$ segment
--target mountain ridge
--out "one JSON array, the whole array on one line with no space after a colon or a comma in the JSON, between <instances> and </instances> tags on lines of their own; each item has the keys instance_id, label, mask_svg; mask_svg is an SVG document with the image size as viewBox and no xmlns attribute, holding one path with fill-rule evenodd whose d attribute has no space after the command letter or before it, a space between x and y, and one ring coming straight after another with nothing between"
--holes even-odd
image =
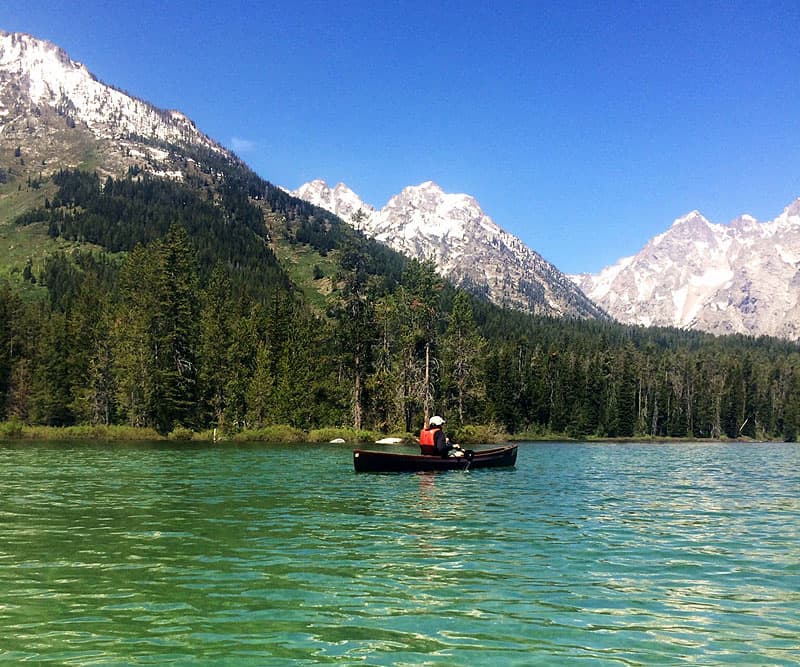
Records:
<instances>
[{"instance_id":1,"label":"mountain ridge","mask_svg":"<svg viewBox=\"0 0 800 667\"><path fill-rule=\"evenodd\" d=\"M322 179L314 179L289 193L338 215L369 236L410 257L434 262L438 272L456 284L482 296L499 305L547 316L604 318L605 314L580 291L564 274L517 238L502 229L483 211L475 198L465 194L447 193L432 181L406 187L379 209L367 204L347 185L339 183L333 189Z\"/></svg>"},{"instance_id":2,"label":"mountain ridge","mask_svg":"<svg viewBox=\"0 0 800 667\"><path fill-rule=\"evenodd\" d=\"M197 159L175 148L183 146L204 150L231 162L239 161L234 154L200 131L184 113L176 110L164 110L100 80L82 64L72 60L62 48L50 42L22 33L10 33L0 29L0 138L5 146L14 146L24 159L15 166L19 173L32 172L32 165L45 174L60 166L75 167L88 162L107 175L120 174L133 165L159 175L179 179L209 169L197 164ZM76 133L83 137L83 146L78 150L75 138Z\"/></svg>"},{"instance_id":3,"label":"mountain ridge","mask_svg":"<svg viewBox=\"0 0 800 667\"><path fill-rule=\"evenodd\" d=\"M636 255L624 258L596 274L579 274L571 277L586 293L622 323L649 326L670 326L719 334L769 335L793 340L800 338L800 198L786 206L780 215L770 221L762 222L747 214L739 216L726 225L708 221L699 211L693 211L676 219L668 230L652 238Z\"/></svg>"}]
</instances>

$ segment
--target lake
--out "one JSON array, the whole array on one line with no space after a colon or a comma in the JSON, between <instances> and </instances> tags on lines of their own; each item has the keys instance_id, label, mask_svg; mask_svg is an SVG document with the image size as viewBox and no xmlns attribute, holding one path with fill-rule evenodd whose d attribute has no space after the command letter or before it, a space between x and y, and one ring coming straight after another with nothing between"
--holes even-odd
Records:
<instances>
[{"instance_id":1,"label":"lake","mask_svg":"<svg viewBox=\"0 0 800 667\"><path fill-rule=\"evenodd\" d=\"M433 474L354 474L350 446L310 446L53 443L0 443L0 662L72 665L670 665L798 665L800 659L800 446L796 444L604 444L522 443L516 468Z\"/></svg>"}]
</instances>

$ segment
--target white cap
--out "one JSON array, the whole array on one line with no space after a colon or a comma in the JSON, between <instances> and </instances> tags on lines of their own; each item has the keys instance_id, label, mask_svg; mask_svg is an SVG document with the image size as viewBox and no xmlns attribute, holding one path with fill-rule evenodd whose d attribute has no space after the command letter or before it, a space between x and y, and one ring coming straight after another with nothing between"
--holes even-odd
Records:
<instances>
[{"instance_id":1,"label":"white cap","mask_svg":"<svg viewBox=\"0 0 800 667\"><path fill-rule=\"evenodd\" d=\"M445 420L440 416L436 415L432 417L431 417L429 421L429 424L435 426L439 426L445 423Z\"/></svg>"}]
</instances>

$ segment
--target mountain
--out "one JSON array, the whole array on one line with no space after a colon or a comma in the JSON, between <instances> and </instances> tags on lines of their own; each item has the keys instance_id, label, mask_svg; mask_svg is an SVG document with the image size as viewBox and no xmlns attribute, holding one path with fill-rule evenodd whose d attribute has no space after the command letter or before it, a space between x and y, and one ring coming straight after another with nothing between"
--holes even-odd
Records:
<instances>
[{"instance_id":1,"label":"mountain","mask_svg":"<svg viewBox=\"0 0 800 667\"><path fill-rule=\"evenodd\" d=\"M651 326L670 326L719 334L769 335L794 340L800 339L800 198L772 221L760 222L748 215L741 216L727 225L711 223L696 210L675 220L670 229L654 238L635 256L626 258L594 275L572 276L576 283L611 315L623 323Z\"/></svg>"},{"instance_id":2,"label":"mountain","mask_svg":"<svg viewBox=\"0 0 800 667\"><path fill-rule=\"evenodd\" d=\"M606 315L580 291L565 275L518 239L500 228L481 208L475 199L465 194L448 194L432 181L408 187L393 197L380 211L366 204L347 186L341 183L331 189L324 180L318 179L302 185L291 194L336 214L369 236L410 257L434 262L439 273L453 282L500 305L542 315L590 318L602 318ZM354 219L354 214L360 210L364 214Z\"/></svg>"},{"instance_id":3,"label":"mountain","mask_svg":"<svg viewBox=\"0 0 800 667\"><path fill-rule=\"evenodd\" d=\"M82 65L74 61L58 46L25 34L0 31L0 156L4 165L11 164L18 174L48 172L61 167L91 166L103 173L118 174L134 164L155 174L179 179L190 174L209 172L208 168L197 164L197 156L190 151L175 150L179 146L204 151L227 160L235 160L234 156L196 128L195 124L181 112L163 110L100 81ZM14 161L7 151L13 151Z\"/></svg>"},{"instance_id":4,"label":"mountain","mask_svg":"<svg viewBox=\"0 0 800 667\"><path fill-rule=\"evenodd\" d=\"M353 217L360 209L365 216L364 220L371 219L376 212L374 208L362 201L356 193L343 183L337 184L334 188L330 188L324 180L317 179L300 186L297 190L289 192L294 196L320 207L333 213L345 221L353 223ZM361 229L365 229L362 221L354 225Z\"/></svg>"}]
</instances>

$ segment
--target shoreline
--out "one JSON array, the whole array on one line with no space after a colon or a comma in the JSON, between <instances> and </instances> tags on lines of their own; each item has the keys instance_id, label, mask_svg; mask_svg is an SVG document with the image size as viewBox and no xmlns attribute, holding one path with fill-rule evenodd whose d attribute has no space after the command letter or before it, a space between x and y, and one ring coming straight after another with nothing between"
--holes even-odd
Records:
<instances>
[{"instance_id":1,"label":"shoreline","mask_svg":"<svg viewBox=\"0 0 800 667\"><path fill-rule=\"evenodd\" d=\"M399 438L399 445L416 445L416 436L408 433L387 434L376 431L362 430L358 431L349 427L330 427L306 431L286 425L278 425L226 435L215 429L196 431L180 426L168 434L160 434L151 428L114 425L106 426L79 425L62 427L29 425L13 421L0 423L0 440L11 441L73 441L84 440L112 442L145 441L212 443L246 443L267 442L277 444L322 444L334 441L355 445L374 445L387 436ZM610 443L627 444L637 443L646 444L717 443L780 443L785 441L779 440L744 438L714 438L649 436L603 437L591 436L581 437L567 436L563 434L537 434L525 433L509 435L492 426L472 425L465 428L464 436L459 440L465 445L533 442L542 443L606 444Z\"/></svg>"}]
</instances>

